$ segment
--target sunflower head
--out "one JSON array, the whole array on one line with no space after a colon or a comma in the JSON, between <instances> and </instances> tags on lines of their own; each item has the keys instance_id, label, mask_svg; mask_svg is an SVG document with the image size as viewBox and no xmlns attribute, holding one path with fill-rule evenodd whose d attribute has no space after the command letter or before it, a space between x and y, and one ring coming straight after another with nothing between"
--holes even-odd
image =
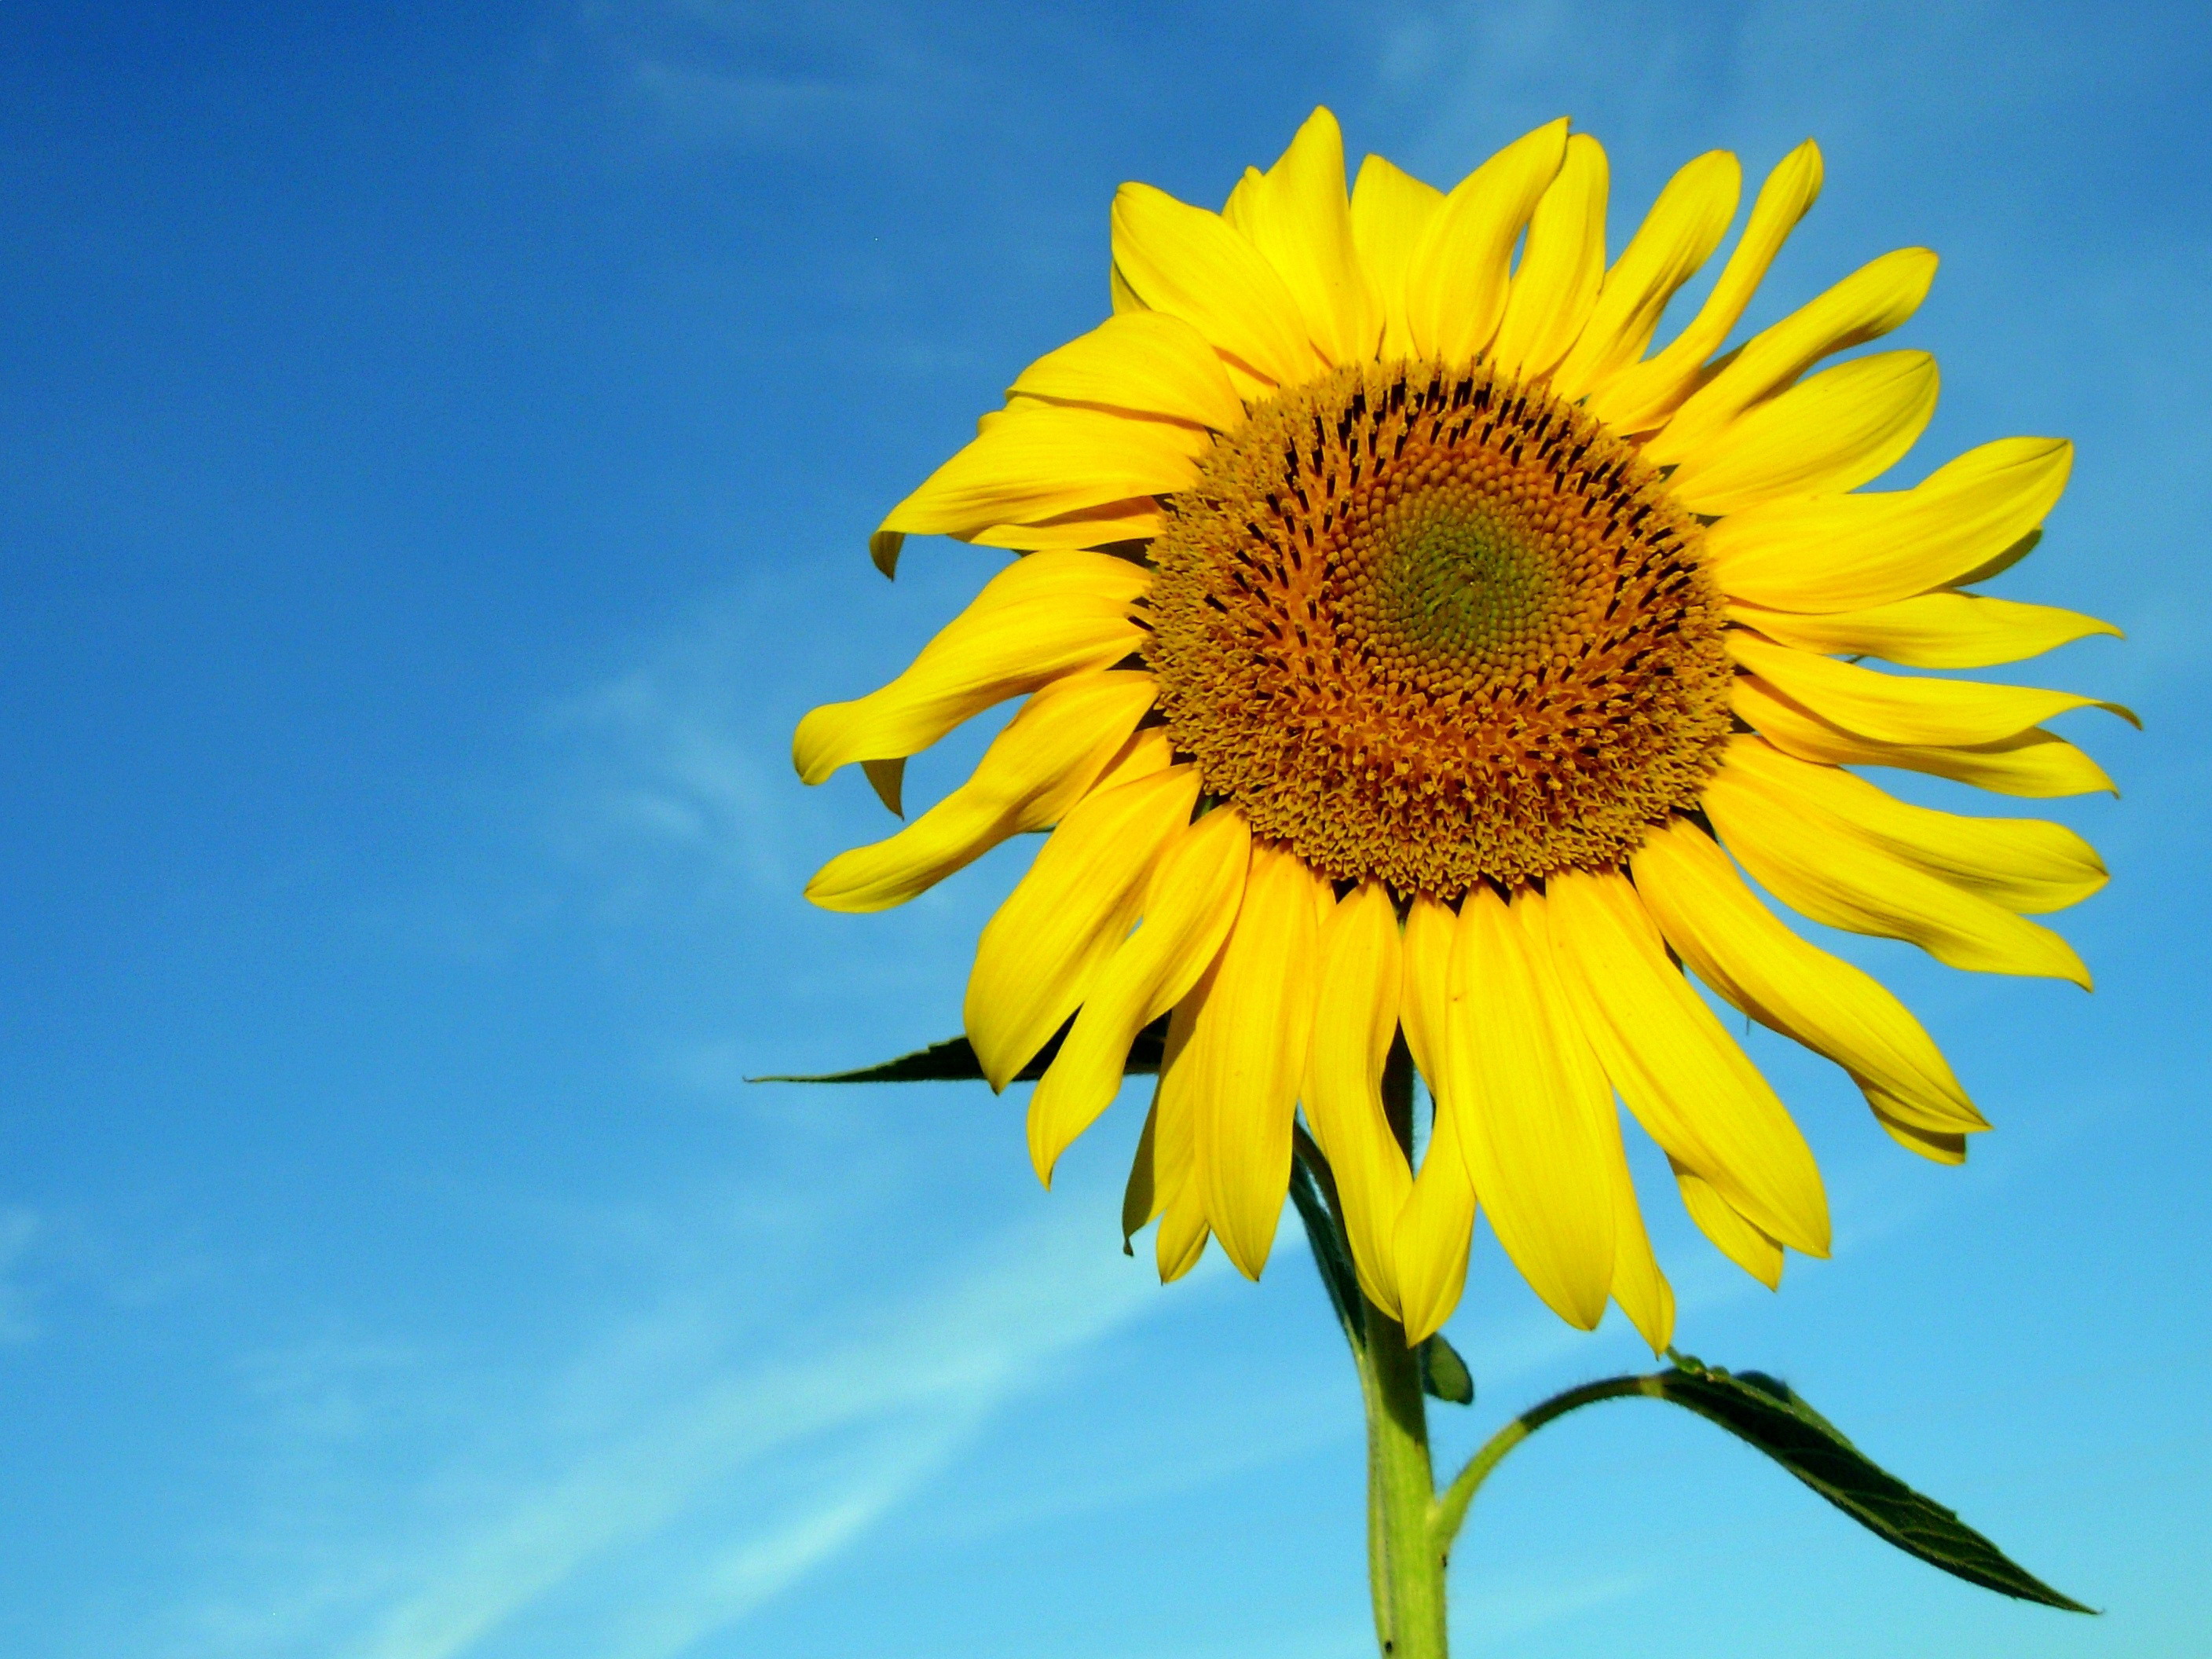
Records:
<instances>
[{"instance_id":1,"label":"sunflower head","mask_svg":"<svg viewBox=\"0 0 2212 1659\"><path fill-rule=\"evenodd\" d=\"M1699 559L1700 531L1636 450L1570 404L1486 368L1403 362L1347 366L1267 401L1202 459L1194 487L1172 501L1155 544L1146 659L1158 681L1168 732L1216 793L1333 881L1380 879L1404 898L1425 890L1452 900L1484 878L1510 886L1563 869L1614 868L1717 770L1730 726L1723 600Z\"/></svg>"},{"instance_id":2,"label":"sunflower head","mask_svg":"<svg viewBox=\"0 0 2212 1659\"><path fill-rule=\"evenodd\" d=\"M895 808L902 760L994 703L1025 697L970 779L890 838L834 859L807 890L831 909L897 904L1024 830L1051 833L981 940L965 1004L969 1037L995 1087L1052 1050L1030 1106L1029 1145L1041 1176L1113 1099L1139 1034L1159 1027L1164 1054L1124 1211L1130 1233L1156 1221L1162 1276L1188 1272L1211 1237L1255 1277L1269 1255L1301 1118L1331 1167L1364 1292L1419 1340L1458 1300L1478 1207L1536 1293L1584 1328L1617 1303L1656 1349L1674 1316L1623 1149L1623 1111L1663 1150L1687 1214L1724 1254L1771 1285L1787 1250L1825 1254L1829 1221L1818 1169L1790 1117L1691 981L1839 1064L1898 1142L1949 1164L1986 1123L1925 1031L1887 991L1788 927L1750 884L1817 923L1908 940L1956 967L2088 981L2069 946L2032 919L2095 891L2105 872L2087 842L2056 823L1908 806L1860 774L1899 767L2022 798L2109 788L2095 763L2042 722L2094 700L2064 692L1885 671L2008 663L2110 627L2085 616L1972 592L2022 554L2063 487L2071 451L2057 439L2004 439L1954 459L1907 490L1864 489L1910 449L1935 407L1935 361L1921 350L1854 352L1909 319L1933 278L1935 256L1911 247L1879 257L1797 311L1726 349L1769 264L1821 187L1820 152L1804 144L1769 175L1703 305L1663 347L1653 339L1668 302L1718 248L1739 205L1740 167L1718 151L1684 166L1618 254L1608 258L1605 153L1561 121L1538 128L1442 192L1370 155L1348 191L1337 123L1319 110L1270 170L1249 170L1217 213L1133 184L1114 202L1110 318L1026 368L976 435L887 517L871 549L889 574L905 534L940 533L1019 553L904 672L877 691L807 715L793 757L810 783L857 760ZM1401 1045L1427 1085L1433 1113L1419 1164L1382 1085Z\"/></svg>"}]
</instances>

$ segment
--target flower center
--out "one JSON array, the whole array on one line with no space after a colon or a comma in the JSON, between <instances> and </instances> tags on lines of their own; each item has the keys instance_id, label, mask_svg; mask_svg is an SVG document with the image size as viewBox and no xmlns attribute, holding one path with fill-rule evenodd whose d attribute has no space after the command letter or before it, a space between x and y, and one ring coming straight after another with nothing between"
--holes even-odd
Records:
<instances>
[{"instance_id":1,"label":"flower center","mask_svg":"<svg viewBox=\"0 0 2212 1659\"><path fill-rule=\"evenodd\" d=\"M1723 601L1699 562L1700 528L1635 449L1576 408L1492 372L1410 363L1348 367L1257 407L1242 428L1218 439L1152 546L1152 635L1146 650L1172 740L1196 760L1206 791L1236 801L1259 834L1285 842L1322 874L1453 898L1484 878L1507 884L1565 869L1616 868L1672 811L1693 805L1731 730Z\"/></svg>"}]
</instances>

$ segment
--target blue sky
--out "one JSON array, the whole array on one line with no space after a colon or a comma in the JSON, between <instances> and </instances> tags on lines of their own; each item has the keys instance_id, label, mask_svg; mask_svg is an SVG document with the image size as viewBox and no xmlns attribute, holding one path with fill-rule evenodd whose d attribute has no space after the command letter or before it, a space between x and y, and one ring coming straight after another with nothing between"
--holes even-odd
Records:
<instances>
[{"instance_id":1,"label":"blue sky","mask_svg":"<svg viewBox=\"0 0 2212 1659\"><path fill-rule=\"evenodd\" d=\"M1759 170L1808 133L1826 147L1829 185L1749 320L1765 322L1888 246L1935 246L1944 273L1903 341L1942 356L1944 404L1899 479L2010 432L2069 434L2081 459L2044 546L2003 591L2098 611L2126 627L2026 673L2131 702L2148 729L2071 717L2125 795L2057 806L2106 851L2113 885L2065 921L2100 989L1957 975L1870 941L1845 945L1920 1008L1998 1127L1961 1171L1911 1161L1876 1133L1844 1080L1755 1036L1828 1171L1838 1248L1767 1296L1666 1214L1656 1225L1693 1352L1782 1371L1893 1469L1947 1501L2105 1619L2017 1607L1896 1557L1698 1422L1623 1405L1549 1431L1486 1491L1454 1566L1461 1651L2179 1656L2212 1642L2206 994L2208 515L2212 517L2212 32L2188 5L1118 4L100 5L80 0L0 23L0 1650L71 1659L666 1659L747 1655L1344 1659L1365 1650L1355 1395L1309 1265L1288 1248L1256 1289L1218 1264L1166 1291L1117 1251L1116 1201L1136 1114L1112 1113L1045 1196L1026 1170L1017 1102L973 1087L846 1093L744 1086L746 1073L872 1060L952 1031L974 933L1028 854L1010 848L902 913L855 920L803 905L805 874L883 822L857 777L803 791L786 759L798 714L883 678L991 568L975 549L917 542L896 586L867 568L864 536L1028 361L1103 314L1105 205L1127 177L1212 203L1325 100L1349 137L1446 184L1500 143L1562 112L1609 146L1617 238L1678 161L1717 144ZM1618 1322L1581 1337L1550 1319L1484 1237L1454 1333L1483 1395L1438 1431L1456 1449L1542 1391L1638 1361ZM957 776L973 737L915 764L913 794Z\"/></svg>"}]
</instances>

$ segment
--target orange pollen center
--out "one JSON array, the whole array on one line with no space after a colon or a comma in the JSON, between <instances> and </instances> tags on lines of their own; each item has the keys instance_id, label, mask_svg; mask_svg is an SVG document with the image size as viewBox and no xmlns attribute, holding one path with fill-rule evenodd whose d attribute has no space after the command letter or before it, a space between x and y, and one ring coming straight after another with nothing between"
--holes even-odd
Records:
<instances>
[{"instance_id":1,"label":"orange pollen center","mask_svg":"<svg viewBox=\"0 0 2212 1659\"><path fill-rule=\"evenodd\" d=\"M1723 602L1700 562L1701 530L1638 451L1573 406L1492 371L1405 363L1349 367L1260 404L1240 429L1216 440L1192 489L1173 498L1156 542L1147 659L1174 744L1195 759L1206 792L1237 803L1258 834L1285 842L1312 867L1339 881L1380 878L1402 896L1420 890L1449 900L1486 878L1507 886L1563 870L1616 868L1670 812L1692 805L1731 729Z\"/></svg>"}]
</instances>

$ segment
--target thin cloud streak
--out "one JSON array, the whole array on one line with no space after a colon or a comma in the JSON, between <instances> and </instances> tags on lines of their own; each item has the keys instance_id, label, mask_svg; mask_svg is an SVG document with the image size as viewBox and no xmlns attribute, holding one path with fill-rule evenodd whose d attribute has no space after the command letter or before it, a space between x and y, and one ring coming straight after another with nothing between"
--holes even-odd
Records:
<instances>
[{"instance_id":1,"label":"thin cloud streak","mask_svg":"<svg viewBox=\"0 0 2212 1659\"><path fill-rule=\"evenodd\" d=\"M563 1457L547 1448L552 1474L512 1488L423 1565L412 1588L368 1620L368 1634L338 1650L358 1659L463 1659L629 1547L653 1541L733 1486L774 1486L780 1459L805 1456L833 1437L860 1446L836 1480L804 1480L801 1496L764 1528L727 1541L684 1582L654 1587L650 1620L579 1650L634 1659L665 1659L747 1613L853 1543L955 1457L997 1407L1040 1381L1056 1359L1158 1304L1156 1289L1097 1243L1088 1206L1063 1202L989 1245L978 1265L948 1277L826 1352L718 1378L597 1450ZM659 1337L641 1329L629 1340L650 1346Z\"/></svg>"}]
</instances>

